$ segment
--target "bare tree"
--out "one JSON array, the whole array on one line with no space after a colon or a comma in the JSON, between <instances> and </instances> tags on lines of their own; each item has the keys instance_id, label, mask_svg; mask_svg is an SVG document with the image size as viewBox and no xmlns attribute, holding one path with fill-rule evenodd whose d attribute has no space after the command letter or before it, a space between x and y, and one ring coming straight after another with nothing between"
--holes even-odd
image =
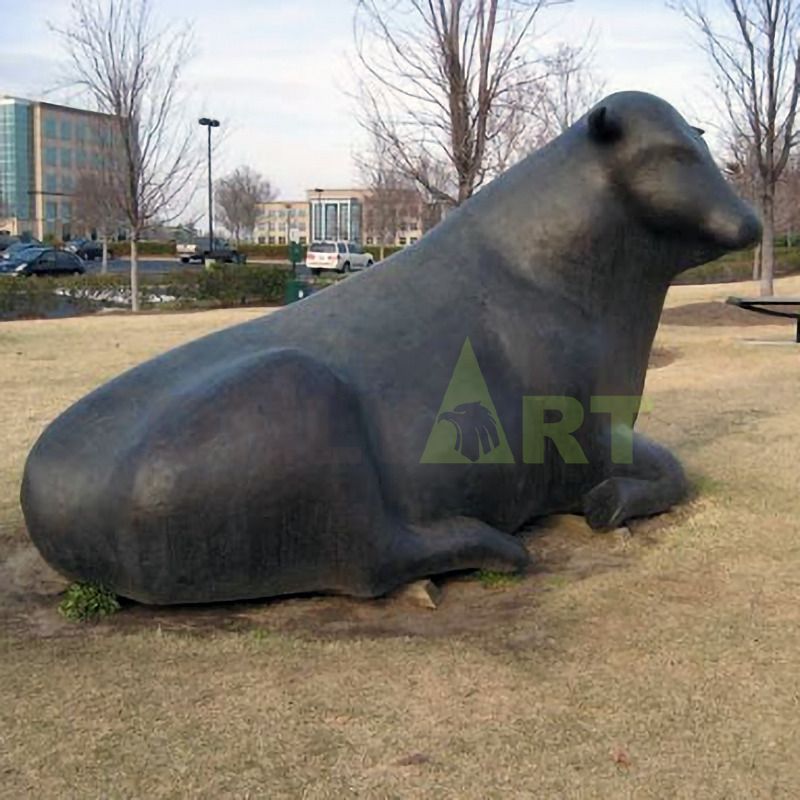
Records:
<instances>
[{"instance_id":1,"label":"bare tree","mask_svg":"<svg viewBox=\"0 0 800 800\"><path fill-rule=\"evenodd\" d=\"M492 142L495 149L495 161L499 168L504 169L565 131L590 109L602 97L606 83L599 78L593 67L594 42L588 37L581 45L560 43L553 54L543 57L541 64L544 70L539 80L519 87L502 99L509 111L503 133Z\"/></svg>"},{"instance_id":2,"label":"bare tree","mask_svg":"<svg viewBox=\"0 0 800 800\"><path fill-rule=\"evenodd\" d=\"M727 158L724 165L724 173L739 194L755 206L759 204L760 188L760 178L756 156L750 142L734 130L728 137L726 149L727 153ZM762 247L760 241L753 249L752 279L756 281L760 280L762 267Z\"/></svg>"},{"instance_id":3,"label":"bare tree","mask_svg":"<svg viewBox=\"0 0 800 800\"><path fill-rule=\"evenodd\" d=\"M745 143L748 155L755 162L758 185L757 200L763 223L763 235L761 245L761 294L773 294L775 198L778 182L787 165L791 151L797 140L796 115L800 83L800 0L724 0L725 14L712 18L703 0L686 0L677 5L685 16L700 31L703 46L712 61L716 86L735 137Z\"/></svg>"},{"instance_id":4,"label":"bare tree","mask_svg":"<svg viewBox=\"0 0 800 800\"><path fill-rule=\"evenodd\" d=\"M776 193L775 212L775 229L785 235L787 246L791 246L794 236L800 229L800 164L794 154L790 159L778 185Z\"/></svg>"},{"instance_id":5,"label":"bare tree","mask_svg":"<svg viewBox=\"0 0 800 800\"><path fill-rule=\"evenodd\" d=\"M270 182L259 173L247 166L240 166L229 175L218 180L215 187L215 198L218 217L223 225L234 237L238 247L242 235L251 236L257 222L259 213L259 204L273 200L277 194Z\"/></svg>"},{"instance_id":6,"label":"bare tree","mask_svg":"<svg viewBox=\"0 0 800 800\"><path fill-rule=\"evenodd\" d=\"M143 230L155 220L170 221L181 213L187 200L186 191L199 165L198 152L193 144L192 129L180 119L180 76L191 47L191 32L186 28L172 29L156 26L150 0L71 0L72 17L68 27L55 30L61 37L68 59L71 84L82 87L92 99L97 111L110 115L108 144L114 160L109 189L114 195L114 204L122 210L130 238L132 311L139 309L138 272L138 243Z\"/></svg>"},{"instance_id":7,"label":"bare tree","mask_svg":"<svg viewBox=\"0 0 800 800\"><path fill-rule=\"evenodd\" d=\"M534 127L542 138L548 140L567 130L601 98L605 90L605 82L598 77L593 66L593 46L589 43L579 46L561 43L554 54L545 58L546 75L543 81L533 85L534 93L531 114L538 124Z\"/></svg>"},{"instance_id":8,"label":"bare tree","mask_svg":"<svg viewBox=\"0 0 800 800\"><path fill-rule=\"evenodd\" d=\"M393 245L405 221L411 217L422 222L422 199L413 182L394 169L380 142L373 142L373 150L365 156L356 157L356 162L362 181L368 190L368 195L365 199L363 225L365 236L373 240L380 248L379 258L384 259L386 245Z\"/></svg>"},{"instance_id":9,"label":"bare tree","mask_svg":"<svg viewBox=\"0 0 800 800\"><path fill-rule=\"evenodd\" d=\"M379 142L395 172L415 182L429 201L455 206L464 201L500 168L496 143L515 125L521 111L514 100L518 93L541 78L542 69L535 47L537 17L544 8L564 0L358 0L354 28L361 76L359 94L362 112L361 122L371 138Z\"/></svg>"},{"instance_id":10,"label":"bare tree","mask_svg":"<svg viewBox=\"0 0 800 800\"><path fill-rule=\"evenodd\" d=\"M91 142L89 163L79 174L74 187L74 212L75 222L86 230L95 232L101 240L103 247L101 273L106 273L108 269L108 240L116 231L126 226L125 212L116 187L118 163L118 157L113 146L113 127L106 118L98 118L90 128Z\"/></svg>"},{"instance_id":11,"label":"bare tree","mask_svg":"<svg viewBox=\"0 0 800 800\"><path fill-rule=\"evenodd\" d=\"M103 248L101 273L108 272L108 239L125 223L121 207L114 208L113 201L115 194L110 188L103 175L96 172L82 172L78 177L75 184L74 199L74 221L85 230L95 232L100 239Z\"/></svg>"}]
</instances>

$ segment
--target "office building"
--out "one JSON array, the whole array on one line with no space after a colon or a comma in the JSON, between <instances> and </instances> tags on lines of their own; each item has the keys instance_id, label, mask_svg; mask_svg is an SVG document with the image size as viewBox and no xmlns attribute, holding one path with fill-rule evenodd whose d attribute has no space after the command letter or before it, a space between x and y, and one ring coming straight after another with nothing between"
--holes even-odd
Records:
<instances>
[{"instance_id":1,"label":"office building","mask_svg":"<svg viewBox=\"0 0 800 800\"><path fill-rule=\"evenodd\" d=\"M102 164L102 152L106 147L110 116L46 102L3 96L0 100L0 229L16 235L29 234L39 238L67 239L71 236L87 233L76 221L76 187L81 174L96 172Z\"/></svg>"}]
</instances>

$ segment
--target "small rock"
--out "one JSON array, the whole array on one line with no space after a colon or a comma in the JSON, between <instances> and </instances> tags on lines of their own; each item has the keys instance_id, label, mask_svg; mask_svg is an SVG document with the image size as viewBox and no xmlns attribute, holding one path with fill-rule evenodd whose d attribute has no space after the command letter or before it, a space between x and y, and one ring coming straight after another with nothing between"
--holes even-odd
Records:
<instances>
[{"instance_id":1,"label":"small rock","mask_svg":"<svg viewBox=\"0 0 800 800\"><path fill-rule=\"evenodd\" d=\"M615 544L622 548L627 548L630 544L633 537L630 529L626 526L622 526L615 529L611 534L614 538Z\"/></svg>"},{"instance_id":2,"label":"small rock","mask_svg":"<svg viewBox=\"0 0 800 800\"><path fill-rule=\"evenodd\" d=\"M400 591L398 597L411 604L420 607L432 609L437 609L441 596L441 589L429 579L425 579L409 584Z\"/></svg>"}]
</instances>

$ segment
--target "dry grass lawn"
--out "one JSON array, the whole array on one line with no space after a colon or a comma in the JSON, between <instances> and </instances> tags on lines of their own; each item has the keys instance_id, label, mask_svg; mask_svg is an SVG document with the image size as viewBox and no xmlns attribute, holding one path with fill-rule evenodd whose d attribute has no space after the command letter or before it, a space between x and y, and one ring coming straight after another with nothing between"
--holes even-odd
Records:
<instances>
[{"instance_id":1,"label":"dry grass lawn","mask_svg":"<svg viewBox=\"0 0 800 800\"><path fill-rule=\"evenodd\" d=\"M797 798L800 784L800 500L797 489L800 442L800 347L751 344L746 339L791 340L792 325L661 326L656 344L675 358L649 373L647 390L654 408L641 427L681 455L699 491L690 505L658 520L633 525L633 536L594 536L575 523L530 535L529 544L540 565L518 583L492 590L466 579L446 581L442 605L434 612L391 598L371 603L317 598L194 609L126 608L108 622L93 626L67 624L54 612L62 582L47 570L27 541L16 495L25 454L44 425L69 403L126 367L203 333L254 317L255 310L180 315L116 316L0 324L0 742L0 797L529 798ZM749 286L675 287L668 305L706 302L752 291ZM800 295L800 278L779 281L779 292Z\"/></svg>"}]
</instances>

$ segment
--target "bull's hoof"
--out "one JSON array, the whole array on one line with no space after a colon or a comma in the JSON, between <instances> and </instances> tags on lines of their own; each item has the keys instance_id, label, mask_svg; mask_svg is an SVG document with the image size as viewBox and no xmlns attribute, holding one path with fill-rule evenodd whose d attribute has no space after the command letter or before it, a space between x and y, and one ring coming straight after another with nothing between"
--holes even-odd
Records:
<instances>
[{"instance_id":1,"label":"bull's hoof","mask_svg":"<svg viewBox=\"0 0 800 800\"><path fill-rule=\"evenodd\" d=\"M583 506L584 515L588 524L592 529L600 531L609 531L618 528L626 518L625 503L619 483L615 478L609 478L596 486L584 497Z\"/></svg>"}]
</instances>

